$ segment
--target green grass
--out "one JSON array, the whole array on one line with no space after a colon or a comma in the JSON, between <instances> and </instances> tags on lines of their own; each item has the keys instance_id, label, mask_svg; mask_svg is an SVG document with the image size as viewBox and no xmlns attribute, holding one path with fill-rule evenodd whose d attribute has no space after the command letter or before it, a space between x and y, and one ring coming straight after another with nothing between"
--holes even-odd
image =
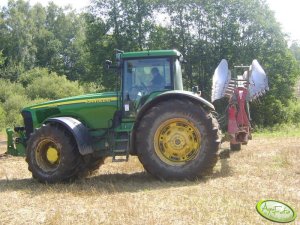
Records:
<instances>
[{"instance_id":1,"label":"green grass","mask_svg":"<svg viewBox=\"0 0 300 225\"><path fill-rule=\"evenodd\" d=\"M259 128L254 130L253 135L256 137L300 137L300 124L285 124L281 125L277 125L273 127L267 128Z\"/></svg>"}]
</instances>

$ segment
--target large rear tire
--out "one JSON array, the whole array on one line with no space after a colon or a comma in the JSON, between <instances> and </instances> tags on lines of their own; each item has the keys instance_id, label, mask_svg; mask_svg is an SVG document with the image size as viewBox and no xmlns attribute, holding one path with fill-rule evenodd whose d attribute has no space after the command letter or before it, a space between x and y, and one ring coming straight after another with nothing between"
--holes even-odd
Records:
<instances>
[{"instance_id":1,"label":"large rear tire","mask_svg":"<svg viewBox=\"0 0 300 225\"><path fill-rule=\"evenodd\" d=\"M192 180L211 171L217 161L217 153L220 143L220 136L219 127L216 119L209 113L208 113L199 105L189 101L177 100L171 100L160 103L153 107L142 117L137 130L137 135L136 144L138 156L146 171L158 178L164 180L178 180L187 179Z\"/></svg>"},{"instance_id":2,"label":"large rear tire","mask_svg":"<svg viewBox=\"0 0 300 225\"><path fill-rule=\"evenodd\" d=\"M63 182L72 180L77 177L79 170L79 166L82 160L74 140L73 138L64 128L50 124L48 124L43 126L32 134L28 142L26 150L26 160L28 164L28 169L32 172L32 176L40 182L45 183L52 183Z\"/></svg>"}]
</instances>

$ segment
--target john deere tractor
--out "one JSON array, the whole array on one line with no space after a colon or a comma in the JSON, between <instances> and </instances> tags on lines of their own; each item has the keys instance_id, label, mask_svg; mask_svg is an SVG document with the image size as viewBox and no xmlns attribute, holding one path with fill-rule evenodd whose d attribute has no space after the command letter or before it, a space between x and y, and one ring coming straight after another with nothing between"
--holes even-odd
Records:
<instances>
[{"instance_id":1,"label":"john deere tractor","mask_svg":"<svg viewBox=\"0 0 300 225\"><path fill-rule=\"evenodd\" d=\"M212 114L214 107L211 103L200 97L198 93L183 91L181 67L183 60L182 54L175 50L152 50L154 51L131 52L117 52L115 66L110 61L106 62L107 67L115 67L121 78L121 91L85 95L66 98L25 107L22 111L25 126L7 130L8 138L8 153L14 155L24 155L34 178L41 182L52 183L68 181L98 169L106 157L112 157L113 162L127 161L130 155L137 155L147 172L160 179L167 180L194 179L212 170L217 161L217 153L220 143L219 126Z\"/></svg>"}]
</instances>

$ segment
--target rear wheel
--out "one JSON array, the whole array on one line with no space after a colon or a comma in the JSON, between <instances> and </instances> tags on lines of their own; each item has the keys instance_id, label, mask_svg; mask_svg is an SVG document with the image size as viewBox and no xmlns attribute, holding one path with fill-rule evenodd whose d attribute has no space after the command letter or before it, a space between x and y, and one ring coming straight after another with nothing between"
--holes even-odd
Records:
<instances>
[{"instance_id":1,"label":"rear wheel","mask_svg":"<svg viewBox=\"0 0 300 225\"><path fill-rule=\"evenodd\" d=\"M136 144L138 156L144 167L151 174L161 179L194 179L208 172L213 168L217 161L217 153L220 142L218 124L211 114L205 112L200 106L189 101L174 100L166 102L162 102L149 110L141 120L137 130L137 140Z\"/></svg>"},{"instance_id":2,"label":"rear wheel","mask_svg":"<svg viewBox=\"0 0 300 225\"><path fill-rule=\"evenodd\" d=\"M29 171L31 171L34 178L41 182L48 183L53 183L67 181L71 180L77 177L78 173L78 165L80 164L81 158L76 145L71 135L64 129L60 127L51 124L47 124L34 132L30 138L27 145L26 154L26 160L28 163L28 167Z\"/></svg>"}]
</instances>

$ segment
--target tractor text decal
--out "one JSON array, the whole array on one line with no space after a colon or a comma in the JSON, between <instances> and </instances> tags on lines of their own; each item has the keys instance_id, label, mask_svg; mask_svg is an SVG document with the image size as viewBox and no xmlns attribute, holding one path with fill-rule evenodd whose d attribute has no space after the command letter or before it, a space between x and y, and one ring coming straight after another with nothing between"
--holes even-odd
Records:
<instances>
[{"instance_id":1,"label":"tractor text decal","mask_svg":"<svg viewBox=\"0 0 300 225\"><path fill-rule=\"evenodd\" d=\"M117 97L109 97L105 98L101 98L85 99L70 101L57 103L53 103L42 105L32 107L32 109L48 107L55 107L65 105L75 104L86 103L104 103L108 102L117 101Z\"/></svg>"}]
</instances>

